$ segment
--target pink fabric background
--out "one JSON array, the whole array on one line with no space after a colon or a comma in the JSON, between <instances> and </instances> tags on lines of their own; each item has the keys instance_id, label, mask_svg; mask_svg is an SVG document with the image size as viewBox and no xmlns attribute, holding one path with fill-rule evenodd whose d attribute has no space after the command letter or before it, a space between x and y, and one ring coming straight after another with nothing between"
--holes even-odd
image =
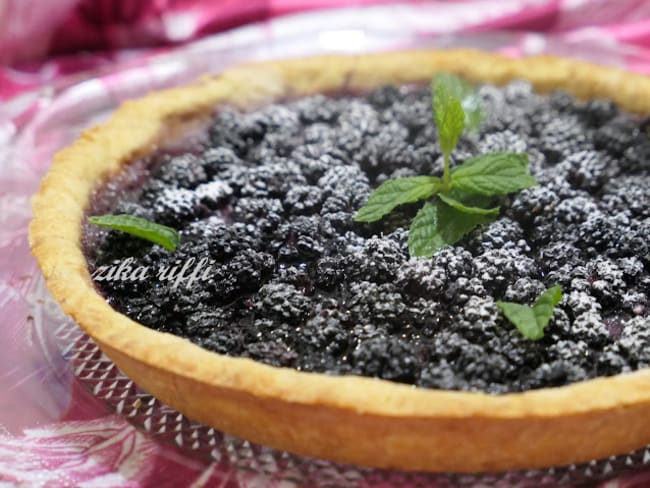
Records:
<instances>
[{"instance_id":1,"label":"pink fabric background","mask_svg":"<svg viewBox=\"0 0 650 488\"><path fill-rule=\"evenodd\" d=\"M292 486L217 463L204 463L136 429L79 385L71 374L60 372L68 366L59 358L45 360L33 326L36 304L44 292L35 277L39 275L27 251L26 226L29 219L28 198L61 140L55 138L47 123L65 126L72 123L65 115L79 109L76 98L48 96L84 80L100 83L97 111L108 106L114 85L125 81L111 74L118 68L133 67L136 81L155 87L153 69L157 62L175 55L178 62L190 62L190 53L205 49L232 49L247 45L262 46L293 36L316 37L319 30L367 29L396 39L395 47L399 47L400 33L406 31L423 39L457 33L469 34L502 30L522 32L502 51L512 55L534 53L557 41L573 47L581 56L650 74L650 2L641 0L512 0L414 1L393 2L373 0L200 0L191 2L186 0L60 0L46 3L36 0L0 0L0 239L0 307L4 323L0 335L0 481L35 486L104 486L127 487L154 486ZM608 487L650 486L650 472L609 481ZM60 104L55 121L38 118L53 103ZM292 46L285 55L301 54L300 46ZM17 149L30 147L29 159ZM247 50L251 58L260 53L254 49ZM51 321L60 320L53 311Z\"/></svg>"},{"instance_id":2,"label":"pink fabric background","mask_svg":"<svg viewBox=\"0 0 650 488\"><path fill-rule=\"evenodd\" d=\"M9 98L30 89L37 88L66 75L79 75L110 66L115 62L152 55L173 45L186 43L203 36L253 22L259 22L296 12L320 12L307 18L313 27L322 17L322 25L336 29L336 21L331 14L333 9L344 7L348 9L387 4L388 0L83 0L59 0L47 3L47 9L40 0L5 0L0 6L0 99ZM650 73L650 3L646 0L445 0L405 0L391 3L395 16L389 25L384 19L383 30L400 30L400 17L421 8L426 14L418 27L424 35L464 31L484 31L502 29L530 32L542 32L564 39L633 45L644 52L643 59L631 68ZM454 11L465 17L459 19L455 13L449 17L444 13ZM463 4L470 7L460 14ZM424 19L432 19L428 26ZM369 22L361 27L373 26Z\"/></svg>"}]
</instances>

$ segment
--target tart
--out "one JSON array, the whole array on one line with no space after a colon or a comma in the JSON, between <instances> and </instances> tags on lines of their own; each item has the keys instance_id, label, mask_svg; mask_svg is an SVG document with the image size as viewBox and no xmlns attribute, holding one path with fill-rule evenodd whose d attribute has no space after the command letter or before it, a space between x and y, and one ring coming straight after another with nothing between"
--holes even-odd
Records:
<instances>
[{"instance_id":1,"label":"tart","mask_svg":"<svg viewBox=\"0 0 650 488\"><path fill-rule=\"evenodd\" d=\"M120 368L143 388L190 417L239 437L300 454L368 466L410 470L472 472L564 465L631 451L650 442L650 375L643 350L650 333L646 310L648 289L647 197L649 143L641 116L650 112L650 79L611 68L547 56L514 60L479 51L451 50L311 58L244 65L184 87L159 92L123 104L106 123L86 131L76 143L58 153L34 200L29 242L54 297ZM400 218L412 211L407 205L392 221L374 225L356 224L351 219L372 188L387 178L439 171L439 159L430 125L430 98L420 85L442 70L480 84L485 102L500 107L478 138L462 140L458 162L484 149L526 151L541 185L504 200L501 218L428 259L408 259ZM150 279L124 283L98 280L98 269L131 255L144 265L199 256L202 251L217 261L209 280L179 293ZM545 284L558 282L571 289L541 342L526 341L496 313L495 299L531 300ZM181 228L182 244L175 256L115 232L97 232L84 223L87 215L115 209Z\"/></svg>"}]
</instances>

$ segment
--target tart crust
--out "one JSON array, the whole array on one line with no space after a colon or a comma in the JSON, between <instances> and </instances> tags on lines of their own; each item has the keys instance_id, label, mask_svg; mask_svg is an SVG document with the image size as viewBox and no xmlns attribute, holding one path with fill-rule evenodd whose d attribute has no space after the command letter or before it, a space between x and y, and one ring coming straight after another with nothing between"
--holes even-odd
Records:
<instances>
[{"instance_id":1,"label":"tart crust","mask_svg":"<svg viewBox=\"0 0 650 488\"><path fill-rule=\"evenodd\" d=\"M367 466L413 470L464 472L490 471L563 465L628 452L650 442L650 369L558 387L502 395L425 389L370 378L307 373L213 353L176 336L152 330L115 311L95 290L81 246L82 220L96 186L134 159L153 151L160 142L174 136L187 122L207 118L216 104L225 103L244 107L280 98L340 90L365 90L382 84L427 82L435 71L453 72L473 82L500 84L519 78L528 79L539 92L560 88L581 98L608 97L630 112L650 114L650 79L616 69L565 59L544 56L516 59L473 50L399 52L353 56L327 56L243 65L183 87L152 93L138 100L125 102L105 123L85 131L75 143L59 152L33 201L34 218L30 225L30 244L50 291L59 303L129 377L152 394L192 418L239 437L296 453Z\"/></svg>"}]
</instances>

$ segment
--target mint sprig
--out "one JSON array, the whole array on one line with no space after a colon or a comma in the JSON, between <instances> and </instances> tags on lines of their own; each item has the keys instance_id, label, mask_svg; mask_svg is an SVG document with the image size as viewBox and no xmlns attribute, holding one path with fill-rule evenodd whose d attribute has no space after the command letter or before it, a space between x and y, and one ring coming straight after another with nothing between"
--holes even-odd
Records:
<instances>
[{"instance_id":1,"label":"mint sprig","mask_svg":"<svg viewBox=\"0 0 650 488\"><path fill-rule=\"evenodd\" d=\"M409 236L409 251L412 256L429 257L438 250L455 243L477 226L486 224L498 217L499 207L492 206L494 197L516 192L538 184L530 174L527 155L510 152L501 152L478 155L451 170L450 165L451 155L465 129L477 130L485 114L481 98L468 83L451 74L442 73L435 76L431 83L433 112L438 135L438 141L443 157L443 177L421 176L388 180L371 193L367 203L356 213L355 220L359 222L376 222L400 205L424 200L428 201L412 221Z\"/></svg>"},{"instance_id":2,"label":"mint sprig","mask_svg":"<svg viewBox=\"0 0 650 488\"><path fill-rule=\"evenodd\" d=\"M543 337L544 331L553 315L555 307L561 301L563 296L560 285L555 285L541 294L532 306L523 305L515 303L498 301L497 305L507 319L514 324L521 334L525 337L532 340L538 340Z\"/></svg>"},{"instance_id":3,"label":"mint sprig","mask_svg":"<svg viewBox=\"0 0 650 488\"><path fill-rule=\"evenodd\" d=\"M132 215L124 214L113 215L109 214L100 216L89 216L88 221L92 224L127 233L160 245L170 251L174 251L180 242L180 236L177 230L170 227L155 223L143 218Z\"/></svg>"}]
</instances>

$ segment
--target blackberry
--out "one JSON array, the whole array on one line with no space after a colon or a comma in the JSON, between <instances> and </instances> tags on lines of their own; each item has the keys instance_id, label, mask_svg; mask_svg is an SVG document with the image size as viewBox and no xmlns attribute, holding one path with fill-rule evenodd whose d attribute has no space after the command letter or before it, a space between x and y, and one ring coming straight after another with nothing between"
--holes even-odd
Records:
<instances>
[{"instance_id":1,"label":"blackberry","mask_svg":"<svg viewBox=\"0 0 650 488\"><path fill-rule=\"evenodd\" d=\"M584 369L589 369L594 359L594 354L589 345L585 342L580 340L576 341L568 340L561 340L549 346L548 356L555 361L560 360L577 366Z\"/></svg>"},{"instance_id":2,"label":"blackberry","mask_svg":"<svg viewBox=\"0 0 650 488\"><path fill-rule=\"evenodd\" d=\"M247 344L243 355L252 359L260 361L273 366L282 367L290 367L294 365L298 358L298 354L287 345L280 342L261 341Z\"/></svg>"},{"instance_id":3,"label":"blackberry","mask_svg":"<svg viewBox=\"0 0 650 488\"><path fill-rule=\"evenodd\" d=\"M638 127L634 122L623 116L619 116L609 121L594 132L593 139L595 148L606 151L611 155L617 158L621 156L628 147L632 146L639 133Z\"/></svg>"},{"instance_id":4,"label":"blackberry","mask_svg":"<svg viewBox=\"0 0 650 488\"><path fill-rule=\"evenodd\" d=\"M481 229L478 229L474 235L474 241L470 242L470 246L475 247L480 252L486 251L484 250L501 248L512 245L525 248L528 247L524 240L523 230L519 223L507 217L503 217L490 223Z\"/></svg>"},{"instance_id":5,"label":"blackberry","mask_svg":"<svg viewBox=\"0 0 650 488\"><path fill-rule=\"evenodd\" d=\"M596 365L599 376L608 376L630 371L630 366L628 360L623 355L619 344L609 344L603 348L602 352L597 359Z\"/></svg>"},{"instance_id":6,"label":"blackberry","mask_svg":"<svg viewBox=\"0 0 650 488\"><path fill-rule=\"evenodd\" d=\"M342 107L341 101L324 96L319 94L301 99L290 104L291 109L295 111L300 121L306 124L326 123L330 124L336 122Z\"/></svg>"},{"instance_id":7,"label":"blackberry","mask_svg":"<svg viewBox=\"0 0 650 488\"><path fill-rule=\"evenodd\" d=\"M615 104L611 100L595 99L581 104L578 108L578 113L586 125L597 128L601 126L608 121L614 119L618 114L618 110Z\"/></svg>"},{"instance_id":8,"label":"blackberry","mask_svg":"<svg viewBox=\"0 0 650 488\"><path fill-rule=\"evenodd\" d=\"M248 152L247 157L250 161L266 163L279 161L283 158L288 158L300 143L299 137L288 137L284 134L280 133L267 133L259 144L254 147Z\"/></svg>"},{"instance_id":9,"label":"blackberry","mask_svg":"<svg viewBox=\"0 0 650 488\"><path fill-rule=\"evenodd\" d=\"M449 319L442 306L438 301L425 298L418 298L406 306L403 316L404 323L408 326L414 327L417 331L412 335L415 337L423 337L430 338L449 324Z\"/></svg>"},{"instance_id":10,"label":"blackberry","mask_svg":"<svg viewBox=\"0 0 650 488\"><path fill-rule=\"evenodd\" d=\"M437 132L430 130L433 117L430 94L424 97L414 97L407 102L397 102L392 104L389 108L384 110L381 115L382 120L388 123L395 122L405 127L409 132L409 139L412 143L420 135L425 136L421 138L434 144L437 139Z\"/></svg>"},{"instance_id":11,"label":"blackberry","mask_svg":"<svg viewBox=\"0 0 650 488\"><path fill-rule=\"evenodd\" d=\"M350 284L350 297L346 303L346 307L350 312L352 319L360 323L367 323L392 324L397 322L406 308L401 295L393 284L387 283L381 285L365 281L355 282Z\"/></svg>"},{"instance_id":12,"label":"blackberry","mask_svg":"<svg viewBox=\"0 0 650 488\"><path fill-rule=\"evenodd\" d=\"M297 165L288 161L265 164L253 168L249 168L245 173L245 182L241 187L240 192L241 196L248 197L268 197L283 198L289 189L296 185L306 184L306 180Z\"/></svg>"},{"instance_id":13,"label":"blackberry","mask_svg":"<svg viewBox=\"0 0 650 488\"><path fill-rule=\"evenodd\" d=\"M206 220L197 222L186 229L188 233L191 233L203 242L207 242L207 246L209 250L210 257L218 261L223 261L232 257L237 253L246 249L255 250L261 250L263 246L259 233L256 227L249 224L240 223L226 224L223 220L213 217Z\"/></svg>"},{"instance_id":14,"label":"blackberry","mask_svg":"<svg viewBox=\"0 0 650 488\"><path fill-rule=\"evenodd\" d=\"M240 198L233 207L232 212L232 218L237 221L256 226L262 233L267 234L275 230L282 220L283 216L283 206L281 201L277 199L267 198Z\"/></svg>"},{"instance_id":15,"label":"blackberry","mask_svg":"<svg viewBox=\"0 0 650 488\"><path fill-rule=\"evenodd\" d=\"M570 271L578 267L582 259L582 253L577 247L570 243L559 241L561 242L553 242L539 249L537 253L537 262L540 263L540 269L545 276L547 283L559 283L563 285L570 283Z\"/></svg>"},{"instance_id":16,"label":"blackberry","mask_svg":"<svg viewBox=\"0 0 650 488\"><path fill-rule=\"evenodd\" d=\"M575 317L586 313L597 314L601 313L601 306L596 297L584 291L571 290L567 294L564 300L568 308Z\"/></svg>"},{"instance_id":17,"label":"blackberry","mask_svg":"<svg viewBox=\"0 0 650 488\"><path fill-rule=\"evenodd\" d=\"M495 112L488 112L482 128L482 133L499 132L509 130L514 133L526 136L533 132L532 120L528 115L528 111L521 107L509 105L504 105Z\"/></svg>"},{"instance_id":18,"label":"blackberry","mask_svg":"<svg viewBox=\"0 0 650 488\"><path fill-rule=\"evenodd\" d=\"M620 165L623 171L627 173L641 173L648 177L650 169L650 138L644 134L637 139L633 145L625 149L623 156L620 160Z\"/></svg>"},{"instance_id":19,"label":"blackberry","mask_svg":"<svg viewBox=\"0 0 650 488\"><path fill-rule=\"evenodd\" d=\"M423 367L418 380L418 385L423 387L441 389L459 389L468 390L467 382L463 378L462 374L456 374L451 364L444 359L433 363L428 363Z\"/></svg>"},{"instance_id":20,"label":"blackberry","mask_svg":"<svg viewBox=\"0 0 650 488\"><path fill-rule=\"evenodd\" d=\"M354 226L353 215L351 212L340 211L342 212L323 213L321 221L322 223L322 234L328 238L334 238L340 234L349 230Z\"/></svg>"},{"instance_id":21,"label":"blackberry","mask_svg":"<svg viewBox=\"0 0 650 488\"><path fill-rule=\"evenodd\" d=\"M635 257L626 257L616 260L616 264L618 268L622 271L623 275L627 282L636 282L638 278L642 276L644 272L644 264L639 258L634 256Z\"/></svg>"},{"instance_id":22,"label":"blackberry","mask_svg":"<svg viewBox=\"0 0 650 488\"><path fill-rule=\"evenodd\" d=\"M368 179L358 166L339 166L328 169L318 182L318 186L322 189L325 196L329 196L335 192L339 192L350 196L350 200L354 209L359 208L367 199L370 193L370 189Z\"/></svg>"},{"instance_id":23,"label":"blackberry","mask_svg":"<svg viewBox=\"0 0 650 488\"><path fill-rule=\"evenodd\" d=\"M535 186L535 187L523 190L515 196L510 208L509 213L524 226L528 226L532 223L534 218L539 215L546 215L551 212L558 204L560 200L559 196L553 191L543 186Z\"/></svg>"},{"instance_id":24,"label":"blackberry","mask_svg":"<svg viewBox=\"0 0 650 488\"><path fill-rule=\"evenodd\" d=\"M339 356L345 353L350 346L350 336L347 330L342 323L340 314L336 313L319 314L308 320L302 328L302 343L309 351L314 352L324 351L329 356Z\"/></svg>"},{"instance_id":25,"label":"blackberry","mask_svg":"<svg viewBox=\"0 0 650 488\"><path fill-rule=\"evenodd\" d=\"M399 88L393 85L386 85L372 90L366 97L366 100L377 109L384 109L389 107L400 100L402 94Z\"/></svg>"},{"instance_id":26,"label":"blackberry","mask_svg":"<svg viewBox=\"0 0 650 488\"><path fill-rule=\"evenodd\" d=\"M496 304L493 298L487 297L471 296L463 306L463 317L475 327L485 327L487 323L489 328L496 325L497 319L499 312Z\"/></svg>"},{"instance_id":27,"label":"blackberry","mask_svg":"<svg viewBox=\"0 0 650 488\"><path fill-rule=\"evenodd\" d=\"M412 258L400 265L397 270L396 283L399 288L406 291L409 295L420 296L428 298L435 298L439 296L445 288L447 281L447 274L445 266L435 266L432 260L427 260L416 258Z\"/></svg>"},{"instance_id":28,"label":"blackberry","mask_svg":"<svg viewBox=\"0 0 650 488\"><path fill-rule=\"evenodd\" d=\"M624 292L627 286L623 279L623 273L614 261L598 255L595 259L587 263L586 268L589 274L589 278L594 295L603 302L610 303L615 303L620 293Z\"/></svg>"},{"instance_id":29,"label":"blackberry","mask_svg":"<svg viewBox=\"0 0 650 488\"><path fill-rule=\"evenodd\" d=\"M381 126L377 112L369 104L359 101L354 100L347 104L346 108L341 114L339 118L340 137L338 141L338 145L346 154L348 158L353 158L364 146L368 136L376 135L379 131Z\"/></svg>"},{"instance_id":30,"label":"blackberry","mask_svg":"<svg viewBox=\"0 0 650 488\"><path fill-rule=\"evenodd\" d=\"M153 177L158 179L168 185L191 189L206 181L208 177L202 163L201 159L192 154L184 154L170 158L165 162L154 172Z\"/></svg>"},{"instance_id":31,"label":"blackberry","mask_svg":"<svg viewBox=\"0 0 650 488\"><path fill-rule=\"evenodd\" d=\"M309 313L311 306L310 299L292 285L281 283L270 283L261 287L255 297L254 302L254 306L256 311L267 316L274 316L295 324L300 323L306 318Z\"/></svg>"},{"instance_id":32,"label":"blackberry","mask_svg":"<svg viewBox=\"0 0 650 488\"><path fill-rule=\"evenodd\" d=\"M246 350L246 345L250 340L239 330L226 329L226 330L221 329L212 333L212 334L205 338L198 338L196 341L198 345L212 351L222 354L226 354L232 356L238 356L244 354Z\"/></svg>"},{"instance_id":33,"label":"blackberry","mask_svg":"<svg viewBox=\"0 0 650 488\"><path fill-rule=\"evenodd\" d=\"M650 177L636 177L622 177L614 179L603 188L604 193L601 202L601 206L611 214L623 212L630 212L633 217L645 219L650 217Z\"/></svg>"},{"instance_id":34,"label":"blackberry","mask_svg":"<svg viewBox=\"0 0 650 488\"><path fill-rule=\"evenodd\" d=\"M403 251L398 244L392 241L373 237L366 241L364 247L360 251L352 253L345 257L345 264L348 270L349 276L354 279L366 280L380 283L393 281L396 275L399 266L404 262L405 258Z\"/></svg>"},{"instance_id":35,"label":"blackberry","mask_svg":"<svg viewBox=\"0 0 650 488\"><path fill-rule=\"evenodd\" d=\"M346 104L339 118L339 125L341 130L344 134L348 131L353 132L357 132L364 135L373 135L378 133L381 128L377 111L371 105L360 100L350 99Z\"/></svg>"},{"instance_id":36,"label":"blackberry","mask_svg":"<svg viewBox=\"0 0 650 488\"><path fill-rule=\"evenodd\" d=\"M351 210L350 203L350 196L342 191L334 190L336 191L331 191L329 196L325 199L321 208L321 215L330 213L345 212Z\"/></svg>"},{"instance_id":37,"label":"blackberry","mask_svg":"<svg viewBox=\"0 0 650 488\"><path fill-rule=\"evenodd\" d=\"M249 249L245 249L236 254L229 262L221 267L217 272L214 281L211 285L215 297L222 301L228 301L238 296L256 291L270 276L275 266L275 262L272 256L266 253L259 252Z\"/></svg>"},{"instance_id":38,"label":"blackberry","mask_svg":"<svg viewBox=\"0 0 650 488\"><path fill-rule=\"evenodd\" d=\"M201 338L209 337L216 332L222 332L226 328L230 328L234 319L234 315L230 309L226 308L216 307L208 310L202 309L196 311L188 314L187 318L184 324L184 332L192 337ZM219 352L227 353L232 351L225 350Z\"/></svg>"},{"instance_id":39,"label":"blackberry","mask_svg":"<svg viewBox=\"0 0 650 488\"><path fill-rule=\"evenodd\" d=\"M259 141L270 133L281 133L285 135L290 134L299 129L299 122L298 115L288 107L277 104L271 104L261 110L244 114L241 118L241 126L239 131L246 139Z\"/></svg>"},{"instance_id":40,"label":"blackberry","mask_svg":"<svg viewBox=\"0 0 650 488\"><path fill-rule=\"evenodd\" d=\"M621 308L627 312L639 316L645 316L648 306L648 297L644 293L636 291L626 291L621 298Z\"/></svg>"},{"instance_id":41,"label":"blackberry","mask_svg":"<svg viewBox=\"0 0 650 488\"><path fill-rule=\"evenodd\" d=\"M196 193L190 190L182 188L173 188L169 187L161 191L152 204L152 217L155 222L173 227L177 229L181 228L188 222L193 220L201 215L201 209L199 205L199 198Z\"/></svg>"},{"instance_id":42,"label":"blackberry","mask_svg":"<svg viewBox=\"0 0 650 488\"><path fill-rule=\"evenodd\" d=\"M180 281L176 289L171 292L175 295L172 303L170 303L171 309L167 312L181 321L190 315L198 312L202 310L207 310L206 305L214 303L208 285L204 282L195 282L190 284ZM181 270L185 262L180 260L173 264L179 267L177 268ZM171 287L175 284L172 279L165 284Z\"/></svg>"},{"instance_id":43,"label":"blackberry","mask_svg":"<svg viewBox=\"0 0 650 488\"><path fill-rule=\"evenodd\" d=\"M650 331L647 326L648 321L647 317L634 317L621 323L621 329L620 336L617 342L618 349L623 357L627 358L629 364L635 368L643 368L650 365L650 355L649 351L650 341Z\"/></svg>"},{"instance_id":44,"label":"blackberry","mask_svg":"<svg viewBox=\"0 0 650 488\"><path fill-rule=\"evenodd\" d=\"M473 296L482 296L486 295L485 285L481 278L472 278L460 277L453 281L448 282L444 292L443 299L453 305L461 305L468 301Z\"/></svg>"},{"instance_id":45,"label":"blackberry","mask_svg":"<svg viewBox=\"0 0 650 488\"><path fill-rule=\"evenodd\" d=\"M366 376L377 377L399 382L413 383L418 372L419 361L411 345L397 338L391 338L387 340L377 338L363 341L358 344L352 353L352 360L355 370Z\"/></svg>"},{"instance_id":46,"label":"blackberry","mask_svg":"<svg viewBox=\"0 0 650 488\"><path fill-rule=\"evenodd\" d=\"M527 152L528 146L525 139L509 130L508 130L487 134L478 144L479 153L487 153L508 151L510 152L523 153Z\"/></svg>"},{"instance_id":47,"label":"blackberry","mask_svg":"<svg viewBox=\"0 0 650 488\"><path fill-rule=\"evenodd\" d=\"M560 386L567 383L579 381L585 379L587 375L584 369L574 365L567 361L561 360L557 360L552 362L543 364L538 368L532 372L523 384L523 389L539 388L543 385L554 386Z\"/></svg>"},{"instance_id":48,"label":"blackberry","mask_svg":"<svg viewBox=\"0 0 650 488\"><path fill-rule=\"evenodd\" d=\"M538 181L543 180L546 175L547 164L545 155L537 148L529 148L528 150L529 170L532 176L534 176Z\"/></svg>"},{"instance_id":49,"label":"blackberry","mask_svg":"<svg viewBox=\"0 0 650 488\"><path fill-rule=\"evenodd\" d=\"M506 102L510 104L517 105L526 104L534 95L533 88L529 81L523 80L517 80L507 83L502 89ZM553 105L551 94L551 105Z\"/></svg>"},{"instance_id":50,"label":"blackberry","mask_svg":"<svg viewBox=\"0 0 650 488\"><path fill-rule=\"evenodd\" d=\"M241 114L233 109L222 109L217 113L209 130L210 146L215 148L224 147L230 149L236 154L240 156L244 155L247 151L248 147L251 142L246 140L241 134Z\"/></svg>"},{"instance_id":51,"label":"blackberry","mask_svg":"<svg viewBox=\"0 0 650 488\"><path fill-rule=\"evenodd\" d=\"M289 265L282 263L277 266L276 275L276 280L277 282L290 284L294 286L306 295L312 295L314 291L312 280L306 268L302 263L297 265Z\"/></svg>"},{"instance_id":52,"label":"blackberry","mask_svg":"<svg viewBox=\"0 0 650 488\"><path fill-rule=\"evenodd\" d=\"M307 185L299 185L293 187L288 191L284 200L284 205L286 210L291 213L298 214L306 214L318 211L323 198L322 196L322 192L319 187Z\"/></svg>"},{"instance_id":53,"label":"blackberry","mask_svg":"<svg viewBox=\"0 0 650 488\"><path fill-rule=\"evenodd\" d=\"M226 183L220 180L214 180L197 186L195 190L197 196L202 204L204 204L210 208L215 209L223 205L233 194L233 189Z\"/></svg>"},{"instance_id":54,"label":"blackberry","mask_svg":"<svg viewBox=\"0 0 650 488\"><path fill-rule=\"evenodd\" d=\"M212 147L207 149L200 155L199 160L202 164L205 172L208 177L211 178L220 173L224 167L235 165L238 166L243 164L243 163L233 150L227 147Z\"/></svg>"},{"instance_id":55,"label":"blackberry","mask_svg":"<svg viewBox=\"0 0 650 488\"><path fill-rule=\"evenodd\" d=\"M449 280L455 280L461 277L470 277L472 274L474 269L473 260L471 253L461 247L456 246L442 249L433 256L433 262L435 266L444 268L448 279Z\"/></svg>"},{"instance_id":56,"label":"blackberry","mask_svg":"<svg viewBox=\"0 0 650 488\"><path fill-rule=\"evenodd\" d=\"M575 152L586 149L591 145L584 128L575 116L561 116L551 120L541 130L539 138L539 148L544 153L547 160L552 163L556 163Z\"/></svg>"},{"instance_id":57,"label":"blackberry","mask_svg":"<svg viewBox=\"0 0 650 488\"><path fill-rule=\"evenodd\" d=\"M598 191L609 178L613 177L616 170L613 163L610 158L604 157L600 152L588 150L574 153L567 157L561 164L566 169L567 175L567 179L574 187L594 193Z\"/></svg>"},{"instance_id":58,"label":"blackberry","mask_svg":"<svg viewBox=\"0 0 650 488\"><path fill-rule=\"evenodd\" d=\"M592 215L577 228L576 243L588 252L588 254L594 256L598 253L613 257L624 257L637 256L647 260L648 246L646 237L650 231L650 226L631 221L626 214L620 213L608 216L599 212Z\"/></svg>"},{"instance_id":59,"label":"blackberry","mask_svg":"<svg viewBox=\"0 0 650 488\"><path fill-rule=\"evenodd\" d=\"M582 340L591 346L601 347L610 341L610 334L606 325L603 320L601 315L596 311L590 311L578 315L574 320L571 327L571 333L574 339Z\"/></svg>"},{"instance_id":60,"label":"blackberry","mask_svg":"<svg viewBox=\"0 0 650 488\"><path fill-rule=\"evenodd\" d=\"M330 125L322 123L318 123L305 127L305 128L302 134L303 143L308 145L312 144L316 146L320 144L334 144L337 136L337 131ZM298 149L302 145L293 150Z\"/></svg>"},{"instance_id":61,"label":"blackberry","mask_svg":"<svg viewBox=\"0 0 650 488\"><path fill-rule=\"evenodd\" d=\"M548 95L548 99L550 106L559 112L564 113L571 113L576 112L577 106L575 98L571 95L565 92L559 91L554 91Z\"/></svg>"},{"instance_id":62,"label":"blackberry","mask_svg":"<svg viewBox=\"0 0 650 488\"><path fill-rule=\"evenodd\" d=\"M493 290L497 296L504 291L506 286L518 278L535 276L538 270L535 261L523 254L515 248L504 248L500 249L490 249L479 255L474 259L475 273L477 277L481 279L485 286Z\"/></svg>"},{"instance_id":63,"label":"blackberry","mask_svg":"<svg viewBox=\"0 0 650 488\"><path fill-rule=\"evenodd\" d=\"M297 147L291 155L291 159L300 169L309 184L316 184L326 171L331 168L337 166L343 166L348 157L331 142L320 142Z\"/></svg>"},{"instance_id":64,"label":"blackberry","mask_svg":"<svg viewBox=\"0 0 650 488\"><path fill-rule=\"evenodd\" d=\"M399 169L413 166L416 160L416 154L413 148L406 140L408 136L408 131L402 126L395 123L384 125L376 136L369 137L363 147L355 154L354 159L371 179L384 172L392 172Z\"/></svg>"},{"instance_id":65,"label":"blackberry","mask_svg":"<svg viewBox=\"0 0 650 488\"><path fill-rule=\"evenodd\" d=\"M317 216L298 216L290 219L281 224L275 233L275 237L271 245L277 252L278 259L284 262L290 262L304 260L310 260L318 257L323 254L324 250L320 237L320 218Z\"/></svg>"},{"instance_id":66,"label":"blackberry","mask_svg":"<svg viewBox=\"0 0 650 488\"><path fill-rule=\"evenodd\" d=\"M578 224L585 221L589 216L599 212L598 207L593 199L585 196L579 196L574 198L569 198L561 201L557 206L555 210L555 214L560 221L569 224Z\"/></svg>"},{"instance_id":67,"label":"blackberry","mask_svg":"<svg viewBox=\"0 0 650 488\"><path fill-rule=\"evenodd\" d=\"M343 258L337 256L332 257L324 257L319 259L316 263L315 269L313 276L315 283L319 288L327 291L331 290L344 281L346 274L346 269Z\"/></svg>"},{"instance_id":68,"label":"blackberry","mask_svg":"<svg viewBox=\"0 0 650 488\"><path fill-rule=\"evenodd\" d=\"M391 232L385 235L384 237L389 240L396 244L398 249L402 252L403 256L408 257L408 230L402 227L398 227Z\"/></svg>"},{"instance_id":69,"label":"blackberry","mask_svg":"<svg viewBox=\"0 0 650 488\"><path fill-rule=\"evenodd\" d=\"M533 303L545 289L544 284L540 281L533 278L525 277L517 279L514 283L508 285L504 295L504 300L518 303Z\"/></svg>"}]
</instances>

